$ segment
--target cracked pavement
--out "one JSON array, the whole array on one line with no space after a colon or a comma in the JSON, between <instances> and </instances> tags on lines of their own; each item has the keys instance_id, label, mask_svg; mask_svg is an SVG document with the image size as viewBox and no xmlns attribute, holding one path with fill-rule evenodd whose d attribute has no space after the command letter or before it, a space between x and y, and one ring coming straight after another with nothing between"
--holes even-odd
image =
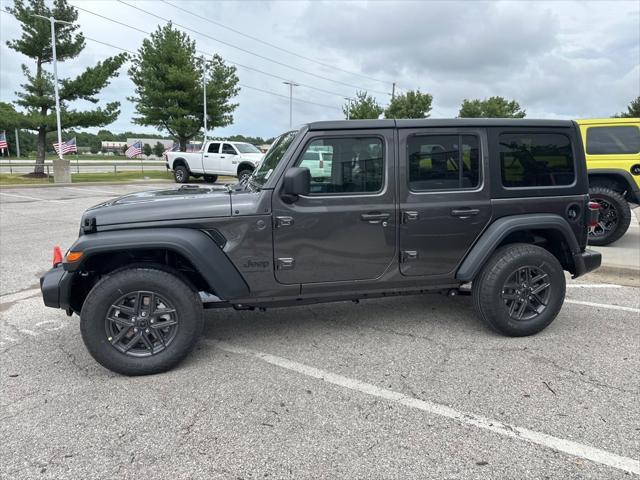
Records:
<instances>
[{"instance_id":1,"label":"cracked pavement","mask_svg":"<svg viewBox=\"0 0 640 480\"><path fill-rule=\"evenodd\" d=\"M114 478L387 478L604 479L633 478L633 474L550 448L510 438L326 382L247 356L219 349L217 341L281 357L409 396L598 448L637 460L640 452L640 313L566 303L556 321L542 333L528 338L504 338L489 331L475 318L470 298L426 295L246 312L224 310L208 312L204 338L183 364L166 374L135 378L121 377L100 367L87 353L80 336L77 317L44 307L36 287L39 274L48 268L53 243L66 248L76 236L82 210L117 193L142 189L139 185L107 187L23 189L9 192L42 200L1 197L0 208L0 479L61 478L109 479ZM640 309L640 287L591 285L588 278L570 283L566 298Z\"/></svg>"}]
</instances>

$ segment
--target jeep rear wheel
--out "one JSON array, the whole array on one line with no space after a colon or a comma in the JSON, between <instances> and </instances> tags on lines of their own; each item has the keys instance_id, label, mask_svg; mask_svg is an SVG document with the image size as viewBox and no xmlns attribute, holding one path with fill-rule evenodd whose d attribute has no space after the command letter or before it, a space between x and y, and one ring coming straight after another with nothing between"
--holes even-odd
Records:
<instances>
[{"instance_id":1,"label":"jeep rear wheel","mask_svg":"<svg viewBox=\"0 0 640 480\"><path fill-rule=\"evenodd\" d=\"M189 173L188 169L184 166L183 165L179 165L179 166L174 167L174 176L176 183L184 183L188 182L189 178Z\"/></svg>"},{"instance_id":2,"label":"jeep rear wheel","mask_svg":"<svg viewBox=\"0 0 640 480\"><path fill-rule=\"evenodd\" d=\"M600 207L599 211L598 222L595 227L590 227L588 240L591 245L602 246L610 244L622 237L628 229L631 221L631 210L629 205L621 194L609 188L601 186L594 186L589 189L590 200L598 203Z\"/></svg>"},{"instance_id":3,"label":"jeep rear wheel","mask_svg":"<svg viewBox=\"0 0 640 480\"><path fill-rule=\"evenodd\" d=\"M203 325L202 307L198 294L172 273L151 268L130 268L105 277L95 285L87 297L81 311L81 331L84 342L92 356L101 364L112 371L126 375L142 375L158 373L168 370L180 362L191 350L200 336Z\"/></svg>"},{"instance_id":4,"label":"jeep rear wheel","mask_svg":"<svg viewBox=\"0 0 640 480\"><path fill-rule=\"evenodd\" d=\"M535 334L547 327L555 319L561 308L564 300L566 285L563 269L556 257L543 248L528 244L510 244L498 249L487 262L473 284L473 301L476 312L485 323L497 332L510 336L523 336Z\"/></svg>"}]
</instances>

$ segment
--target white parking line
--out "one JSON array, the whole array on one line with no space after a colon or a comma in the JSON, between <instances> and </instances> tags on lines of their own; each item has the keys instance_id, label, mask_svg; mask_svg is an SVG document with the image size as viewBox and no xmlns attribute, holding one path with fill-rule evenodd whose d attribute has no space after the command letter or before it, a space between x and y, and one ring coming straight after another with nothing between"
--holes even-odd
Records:
<instances>
[{"instance_id":1,"label":"white parking line","mask_svg":"<svg viewBox=\"0 0 640 480\"><path fill-rule=\"evenodd\" d=\"M40 294L40 288L32 288L34 289L25 290L7 294L0 295L0 302L5 303L11 303L23 300Z\"/></svg>"},{"instance_id":2,"label":"white parking line","mask_svg":"<svg viewBox=\"0 0 640 480\"><path fill-rule=\"evenodd\" d=\"M43 199L41 198L22 195L6 193L4 192L0 192L0 195L4 195L6 196L20 198L32 200L45 202L62 203L62 201L58 200Z\"/></svg>"},{"instance_id":3,"label":"white parking line","mask_svg":"<svg viewBox=\"0 0 640 480\"><path fill-rule=\"evenodd\" d=\"M112 191L98 189L87 187L82 188L80 187L64 187L62 188L69 189L79 191L86 193L104 193L110 195L122 195L123 193L116 192Z\"/></svg>"},{"instance_id":4,"label":"white parking line","mask_svg":"<svg viewBox=\"0 0 640 480\"><path fill-rule=\"evenodd\" d=\"M567 284L566 287L569 288L622 288L622 286L621 285L611 284Z\"/></svg>"},{"instance_id":5,"label":"white parking line","mask_svg":"<svg viewBox=\"0 0 640 480\"><path fill-rule=\"evenodd\" d=\"M565 299L565 303L603 308L615 310L625 311L637 313L640 313L640 308L628 307L616 305L596 303L592 302L576 300L569 299Z\"/></svg>"},{"instance_id":6,"label":"white parking line","mask_svg":"<svg viewBox=\"0 0 640 480\"><path fill-rule=\"evenodd\" d=\"M536 444L631 473L640 474L640 461L612 453L598 448L535 431L503 423L497 420L470 413L459 411L447 406L424 400L417 399L398 392L379 387L375 385L316 368L281 357L241 347L231 345L227 343L210 340L210 342L222 350L231 353L251 356L273 365L335 385L400 404L415 409L454 420L460 423L491 431L498 434Z\"/></svg>"}]
</instances>

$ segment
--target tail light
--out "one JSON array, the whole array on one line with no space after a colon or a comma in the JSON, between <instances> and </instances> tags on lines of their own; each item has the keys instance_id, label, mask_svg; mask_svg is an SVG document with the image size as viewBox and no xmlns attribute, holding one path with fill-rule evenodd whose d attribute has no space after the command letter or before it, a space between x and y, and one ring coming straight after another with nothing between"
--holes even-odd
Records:
<instances>
[{"instance_id":1,"label":"tail light","mask_svg":"<svg viewBox=\"0 0 640 480\"><path fill-rule=\"evenodd\" d=\"M595 227L598 223L599 214L600 206L597 202L593 201L589 201L588 204L589 218L588 216L587 225L589 227Z\"/></svg>"},{"instance_id":2,"label":"tail light","mask_svg":"<svg viewBox=\"0 0 640 480\"><path fill-rule=\"evenodd\" d=\"M63 256L61 250L59 246L54 246L53 249L53 259L52 263L54 267L63 262Z\"/></svg>"}]
</instances>

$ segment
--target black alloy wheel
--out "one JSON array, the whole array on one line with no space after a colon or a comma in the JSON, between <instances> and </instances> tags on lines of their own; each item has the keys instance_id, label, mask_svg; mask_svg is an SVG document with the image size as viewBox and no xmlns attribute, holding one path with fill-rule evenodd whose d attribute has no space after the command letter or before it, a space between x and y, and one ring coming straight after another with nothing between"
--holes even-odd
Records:
<instances>
[{"instance_id":1,"label":"black alloy wheel","mask_svg":"<svg viewBox=\"0 0 640 480\"><path fill-rule=\"evenodd\" d=\"M178 317L175 309L168 300L157 293L149 291L134 291L121 296L109 309L105 318L105 331L108 340L114 348L127 355L135 357L142 357L154 355L164 350L175 339L179 325Z\"/></svg>"},{"instance_id":2,"label":"black alloy wheel","mask_svg":"<svg viewBox=\"0 0 640 480\"><path fill-rule=\"evenodd\" d=\"M515 320L520 321L530 320L542 314L545 310L548 304L551 291L551 284L549 281L549 275L540 269L534 266L525 266L519 268L508 277L504 284L501 296L510 317Z\"/></svg>"}]
</instances>

